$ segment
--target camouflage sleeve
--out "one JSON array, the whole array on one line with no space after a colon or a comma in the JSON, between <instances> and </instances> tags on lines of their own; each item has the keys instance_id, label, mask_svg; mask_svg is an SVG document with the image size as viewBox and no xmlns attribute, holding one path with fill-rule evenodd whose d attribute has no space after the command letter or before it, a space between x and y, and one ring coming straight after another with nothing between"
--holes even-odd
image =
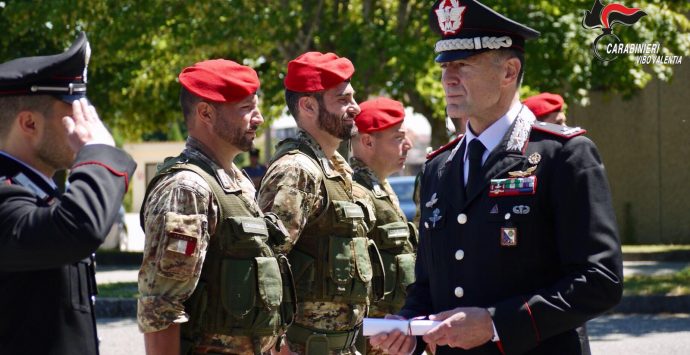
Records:
<instances>
[{"instance_id":1,"label":"camouflage sleeve","mask_svg":"<svg viewBox=\"0 0 690 355\"><path fill-rule=\"evenodd\" d=\"M301 232L309 219L319 214L323 208L323 194L321 190L321 182L322 176L319 167L309 158L301 154L289 154L282 157L271 165L262 181L258 198L260 208L265 212L273 212L279 217L290 234L291 244L284 245L284 250L277 250L286 254L297 241Z\"/></svg>"},{"instance_id":2,"label":"camouflage sleeve","mask_svg":"<svg viewBox=\"0 0 690 355\"><path fill-rule=\"evenodd\" d=\"M170 324L186 322L189 316L184 312L183 302L191 295L197 284L205 256L209 238L216 226L217 205L213 198L208 185L199 175L189 171L181 171L162 178L152 189L144 208L144 228L146 237L143 262L139 273L138 284L140 295L137 314L139 329L143 332L152 332L166 329Z\"/></svg>"}]
</instances>

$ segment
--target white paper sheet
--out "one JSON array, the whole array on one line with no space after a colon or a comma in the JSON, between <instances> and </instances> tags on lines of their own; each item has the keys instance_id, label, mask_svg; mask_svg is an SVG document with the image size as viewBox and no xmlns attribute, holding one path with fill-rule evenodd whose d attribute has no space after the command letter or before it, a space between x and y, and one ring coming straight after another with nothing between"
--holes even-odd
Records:
<instances>
[{"instance_id":1,"label":"white paper sheet","mask_svg":"<svg viewBox=\"0 0 690 355\"><path fill-rule=\"evenodd\" d=\"M387 333L397 329L404 333L404 334L416 336L424 335L424 334L442 322L427 320L401 320L391 319L369 318L364 318L363 327L363 336L372 336L381 333Z\"/></svg>"}]
</instances>

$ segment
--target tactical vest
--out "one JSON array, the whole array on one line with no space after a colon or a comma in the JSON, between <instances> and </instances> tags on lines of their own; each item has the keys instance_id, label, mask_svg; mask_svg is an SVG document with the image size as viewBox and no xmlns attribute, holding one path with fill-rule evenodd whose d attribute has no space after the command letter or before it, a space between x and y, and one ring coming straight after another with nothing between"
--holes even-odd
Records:
<instances>
[{"instance_id":1,"label":"tactical vest","mask_svg":"<svg viewBox=\"0 0 690 355\"><path fill-rule=\"evenodd\" d=\"M377 298L382 297L383 287L383 266L375 243L367 238L368 230L362 206L354 201L352 194L346 187L345 182L339 174L326 174L328 163L326 158L319 159L315 151L308 145L296 139L286 139L279 143L273 162L287 154L302 154L312 159L323 172L323 182L326 192L323 197L325 208L321 214L305 225L298 242L288 256L294 274L296 290L299 301L326 302L335 302L353 304L369 304L372 291Z\"/></svg>"},{"instance_id":2,"label":"tactical vest","mask_svg":"<svg viewBox=\"0 0 690 355\"><path fill-rule=\"evenodd\" d=\"M394 207L393 202L386 192L379 186L375 187L360 174L355 173L354 178L372 199L375 210L375 223L368 236L377 244L385 269L385 276L384 297L376 303L377 311L387 313L396 313L404 306L407 286L414 282L415 250L417 243L417 228L411 223Z\"/></svg>"},{"instance_id":3,"label":"tactical vest","mask_svg":"<svg viewBox=\"0 0 690 355\"><path fill-rule=\"evenodd\" d=\"M283 256L276 257L270 245L285 243L289 235L275 223L276 215L266 216L246 202L240 189L233 190L223 183L220 175L203 162L181 155L174 158L168 158L160 167L150 186L154 185L163 176L182 170L189 170L201 176L208 184L219 205L218 223L214 234L210 239L199 282L192 295L184 304L186 313L190 315L189 321L181 325L181 336L182 354L192 353L202 334L220 334L232 336L247 336L252 338L255 354L261 353L258 337L283 334L292 321L295 310L294 284L287 259Z\"/></svg>"}]
</instances>

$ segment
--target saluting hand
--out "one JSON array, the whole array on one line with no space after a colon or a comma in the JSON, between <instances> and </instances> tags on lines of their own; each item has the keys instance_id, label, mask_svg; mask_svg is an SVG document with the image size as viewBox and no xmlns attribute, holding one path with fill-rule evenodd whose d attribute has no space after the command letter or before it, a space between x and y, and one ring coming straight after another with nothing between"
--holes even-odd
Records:
<instances>
[{"instance_id":1,"label":"saluting hand","mask_svg":"<svg viewBox=\"0 0 690 355\"><path fill-rule=\"evenodd\" d=\"M90 105L86 99L75 100L72 104L73 112L72 117L68 116L63 117L62 120L68 133L68 141L72 149L77 151L86 144L104 144L114 146L115 144L113 138L101 121L96 111L94 106Z\"/></svg>"},{"instance_id":2,"label":"saluting hand","mask_svg":"<svg viewBox=\"0 0 690 355\"><path fill-rule=\"evenodd\" d=\"M422 338L428 343L443 346L447 345L451 347L467 349L471 349L489 342L493 336L493 329L491 316L486 309L473 307L467 308L462 307L428 316L430 320L439 321L443 321L440 325L428 331Z\"/></svg>"}]
</instances>

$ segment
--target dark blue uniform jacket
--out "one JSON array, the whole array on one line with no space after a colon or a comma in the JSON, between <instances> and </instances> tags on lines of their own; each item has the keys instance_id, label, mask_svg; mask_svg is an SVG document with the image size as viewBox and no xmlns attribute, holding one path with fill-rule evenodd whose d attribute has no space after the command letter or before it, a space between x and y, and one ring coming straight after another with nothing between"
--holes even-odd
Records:
<instances>
[{"instance_id":1,"label":"dark blue uniform jacket","mask_svg":"<svg viewBox=\"0 0 690 355\"><path fill-rule=\"evenodd\" d=\"M83 147L79 152L68 179L70 184L66 192L61 194L36 173L10 158L0 155L0 291L0 354L98 354L96 327L90 296L95 290L94 276L90 257L102 242L118 214L127 184L137 164L123 151L109 146L95 144Z\"/></svg>"},{"instance_id":2,"label":"dark blue uniform jacket","mask_svg":"<svg viewBox=\"0 0 690 355\"><path fill-rule=\"evenodd\" d=\"M416 268L416 282L409 287L406 303L400 314L407 317L433 314L458 307L484 307L490 311L505 354L579 354L586 353L575 329L616 305L622 294L622 259L614 212L604 167L594 143L582 135L582 130L536 122L525 114L519 115L501 143L489 155L482 168L483 189L466 195L463 187L462 162L465 146L461 138L442 149L427 161L421 180L421 200L420 238ZM536 177L535 192L510 196L506 193L490 193L492 179L510 178L509 173L519 171ZM466 351L441 346L435 354L501 354L498 344L489 342L481 347ZM452 148L461 143L458 153L451 157Z\"/></svg>"}]
</instances>

